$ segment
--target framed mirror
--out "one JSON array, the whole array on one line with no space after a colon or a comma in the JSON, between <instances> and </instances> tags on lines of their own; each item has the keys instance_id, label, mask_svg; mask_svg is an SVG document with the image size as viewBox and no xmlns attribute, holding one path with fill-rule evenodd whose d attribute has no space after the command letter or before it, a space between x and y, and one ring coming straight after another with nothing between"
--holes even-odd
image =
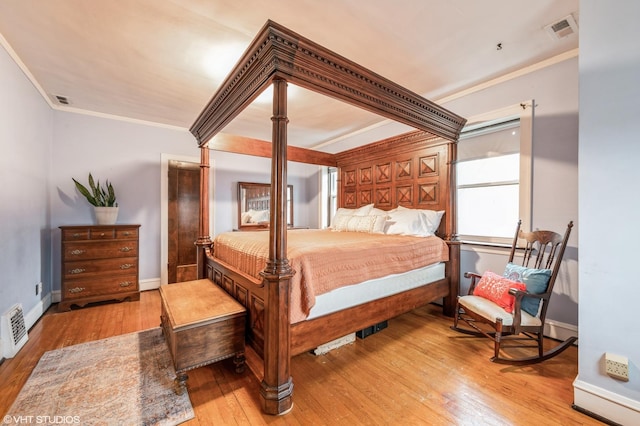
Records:
<instances>
[{"instance_id":1,"label":"framed mirror","mask_svg":"<svg viewBox=\"0 0 640 426\"><path fill-rule=\"evenodd\" d=\"M262 183L258 183L238 182L238 229L245 230L269 228L270 223L270 184ZM287 193L287 223L288 227L293 227L294 208L293 207L293 186L288 184Z\"/></svg>"}]
</instances>

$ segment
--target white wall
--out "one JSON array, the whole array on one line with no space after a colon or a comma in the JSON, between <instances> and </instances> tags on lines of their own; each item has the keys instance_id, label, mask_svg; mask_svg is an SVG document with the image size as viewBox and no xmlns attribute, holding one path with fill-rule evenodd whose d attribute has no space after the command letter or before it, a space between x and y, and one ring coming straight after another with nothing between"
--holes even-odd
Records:
<instances>
[{"instance_id":1,"label":"white wall","mask_svg":"<svg viewBox=\"0 0 640 426\"><path fill-rule=\"evenodd\" d=\"M51 223L54 290L60 290L60 225L95 224L92 207L76 190L71 178L75 178L86 185L89 172L103 183L106 178L113 184L119 207L118 223L140 224L140 280L157 279L160 275L160 236L161 232L160 215L161 153L199 158L199 149L193 136L186 130L160 127L67 112L56 111L54 115L51 190Z\"/></svg>"},{"instance_id":2,"label":"white wall","mask_svg":"<svg viewBox=\"0 0 640 426\"><path fill-rule=\"evenodd\" d=\"M213 151L210 154L210 161L215 167L215 178L214 234L230 231L238 226L237 219L238 210L237 197L237 183L243 182L270 183L271 159ZM294 212L294 225L314 228L318 227L318 179L319 167L307 164L288 162L287 167L287 183L293 186Z\"/></svg>"},{"instance_id":3,"label":"white wall","mask_svg":"<svg viewBox=\"0 0 640 426\"><path fill-rule=\"evenodd\" d=\"M573 387L576 405L624 425L640 424L640 332L637 309L640 298L640 287L636 281L640 230L636 222L640 214L638 183L640 179L640 140L637 123L640 116L640 50L637 45L640 38L640 3L636 1L614 1L582 0L581 4L580 49L580 150L579 197L580 219L580 286L579 375ZM606 351L629 358L629 382L617 381L604 374L603 357Z\"/></svg>"},{"instance_id":4,"label":"white wall","mask_svg":"<svg viewBox=\"0 0 640 426\"><path fill-rule=\"evenodd\" d=\"M107 179L114 184L119 208L118 223L140 223L140 279L160 282L161 266L161 154L195 158L199 162L200 151L194 138L187 130L161 127L59 111L55 115L53 135L51 221L54 289L60 289L60 233L58 226L62 225L94 223L92 207L76 190L71 178L86 182L89 171L97 179ZM225 153L211 152L210 157L214 182L213 192L214 202L212 213L215 233L230 231L237 226L237 181L270 182L270 159ZM288 167L289 183L294 185L295 225L313 226L317 224L317 206L311 204L306 191L313 190L307 181L316 182L317 166L289 163Z\"/></svg>"},{"instance_id":5,"label":"white wall","mask_svg":"<svg viewBox=\"0 0 640 426\"><path fill-rule=\"evenodd\" d=\"M50 274L49 209L49 182L51 167L51 148L53 113L41 96L5 50L0 46L0 85L2 92L0 99L0 215L0 306L0 316L16 303L22 303L26 315L27 325L31 325L51 302L47 297L51 288ZM43 292L36 296L35 289L37 282L43 282Z\"/></svg>"},{"instance_id":6,"label":"white wall","mask_svg":"<svg viewBox=\"0 0 640 426\"><path fill-rule=\"evenodd\" d=\"M533 158L532 224L534 228L552 229L564 232L569 219L574 221L574 226L547 315L549 322L562 329L550 334L561 337L573 334L578 323L578 232L579 226L578 213L578 58L572 58L447 103L442 105L466 118L511 106L534 98L536 104L533 128ZM471 271L483 272L487 270L502 272L509 252L496 250L472 250L468 247L463 247L461 262L462 272ZM468 282L463 279L461 292L465 293L468 289Z\"/></svg>"},{"instance_id":7,"label":"white wall","mask_svg":"<svg viewBox=\"0 0 640 426\"><path fill-rule=\"evenodd\" d=\"M86 182L89 172L102 181L109 179L114 185L120 209L118 223L140 223L140 281L161 282L161 196L161 173L162 157L172 156L199 159L200 151L194 138L187 130L53 110L5 50L0 48L0 86L4 88L0 101L0 173L2 185L0 191L0 243L3 254L0 258L0 267L3 272L0 284L0 315L16 303L22 303L27 316L27 326L32 325L53 301L60 297L60 225L94 224L92 207L76 190L71 178ZM212 153L215 204L214 217L217 232L233 229L236 225L236 186L238 181L269 181L271 160L224 153ZM295 218L296 225L316 227L317 223L317 166L289 163L289 183L294 184ZM35 289L38 282L43 282L43 293L36 296Z\"/></svg>"}]
</instances>

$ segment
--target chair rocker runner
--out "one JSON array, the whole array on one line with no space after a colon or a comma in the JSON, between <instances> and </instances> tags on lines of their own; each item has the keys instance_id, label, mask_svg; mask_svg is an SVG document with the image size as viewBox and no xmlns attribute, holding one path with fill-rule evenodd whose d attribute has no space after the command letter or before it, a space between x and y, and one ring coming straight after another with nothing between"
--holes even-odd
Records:
<instances>
[{"instance_id":1,"label":"chair rocker runner","mask_svg":"<svg viewBox=\"0 0 640 426\"><path fill-rule=\"evenodd\" d=\"M519 220L516 230L507 265L503 277L486 271L483 275L468 272L463 275L471 280L468 295L458 297L452 329L460 332L477 336L486 336L494 341L494 355L490 360L498 363L520 365L537 363L551 358L562 352L576 341L578 337L571 337L544 353L543 348L543 334L547 309L573 224L569 222L563 236L552 231L540 230L529 232L522 232ZM511 358L500 356L505 348L537 348L537 355L523 358ZM513 262L519 238L526 241L521 266ZM460 321L466 323L470 328L459 328Z\"/></svg>"}]
</instances>

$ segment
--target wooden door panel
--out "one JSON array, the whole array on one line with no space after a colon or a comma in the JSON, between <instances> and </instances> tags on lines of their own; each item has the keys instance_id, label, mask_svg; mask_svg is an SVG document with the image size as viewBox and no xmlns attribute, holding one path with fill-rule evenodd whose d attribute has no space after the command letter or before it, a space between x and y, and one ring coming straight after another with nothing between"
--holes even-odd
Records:
<instances>
[{"instance_id":1,"label":"wooden door panel","mask_svg":"<svg viewBox=\"0 0 640 426\"><path fill-rule=\"evenodd\" d=\"M197 250L195 244L198 234L199 196L200 175L199 164L179 161L169 161L168 227L168 283L172 283L193 280L197 278Z\"/></svg>"}]
</instances>

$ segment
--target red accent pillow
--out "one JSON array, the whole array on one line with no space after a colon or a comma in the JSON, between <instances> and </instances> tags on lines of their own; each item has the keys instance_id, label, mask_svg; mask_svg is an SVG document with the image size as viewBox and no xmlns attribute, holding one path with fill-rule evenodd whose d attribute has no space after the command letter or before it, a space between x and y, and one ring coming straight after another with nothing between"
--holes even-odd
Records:
<instances>
[{"instance_id":1,"label":"red accent pillow","mask_svg":"<svg viewBox=\"0 0 640 426\"><path fill-rule=\"evenodd\" d=\"M492 301L500 306L507 312L512 313L515 301L515 297L509 294L509 289L514 288L522 291L526 291L526 285L522 283L510 280L500 275L494 273L490 271L486 271L476 285L473 294L476 296L482 297Z\"/></svg>"}]
</instances>

